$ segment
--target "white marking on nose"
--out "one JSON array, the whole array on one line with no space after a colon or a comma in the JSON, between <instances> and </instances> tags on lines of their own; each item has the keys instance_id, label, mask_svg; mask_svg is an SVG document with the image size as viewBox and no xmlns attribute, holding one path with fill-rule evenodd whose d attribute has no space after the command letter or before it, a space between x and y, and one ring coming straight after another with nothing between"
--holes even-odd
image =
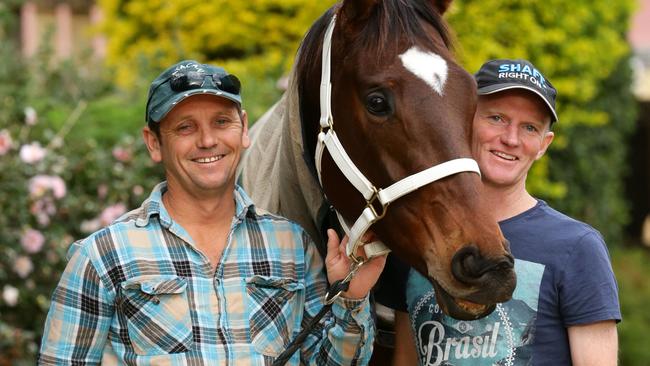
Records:
<instances>
[{"instance_id":1,"label":"white marking on nose","mask_svg":"<svg viewBox=\"0 0 650 366\"><path fill-rule=\"evenodd\" d=\"M438 94L442 96L447 77L448 71L447 63L443 58L436 54L431 52L425 52L414 46L399 56L405 68L424 81L435 90Z\"/></svg>"}]
</instances>

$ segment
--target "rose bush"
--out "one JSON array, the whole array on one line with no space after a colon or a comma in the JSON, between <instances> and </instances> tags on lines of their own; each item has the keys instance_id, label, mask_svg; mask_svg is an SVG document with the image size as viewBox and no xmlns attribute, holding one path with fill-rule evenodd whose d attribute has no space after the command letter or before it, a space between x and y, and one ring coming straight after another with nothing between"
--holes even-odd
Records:
<instances>
[{"instance_id":1,"label":"rose bush","mask_svg":"<svg viewBox=\"0 0 650 366\"><path fill-rule=\"evenodd\" d=\"M21 60L4 44L0 44L0 122L0 256L0 365L34 365L52 292L66 263L66 253L71 243L106 225L125 212L138 206L163 175L150 160L136 128L124 128L125 122L105 114L92 113L94 106L102 96L116 92L102 87L104 81L97 79L82 79L79 68L63 64L48 68ZM113 136L99 136L91 138L84 133L100 123L114 132ZM128 108L142 109L143 105L132 105ZM140 119L129 125L143 124ZM26 73L26 68L40 70Z\"/></svg>"},{"instance_id":2,"label":"rose bush","mask_svg":"<svg viewBox=\"0 0 650 366\"><path fill-rule=\"evenodd\" d=\"M64 136L59 144L47 141L46 133L39 134L24 120L3 124L0 134L0 207L4 208L0 220L0 316L0 364L10 364L17 359L34 360L51 294L66 261L66 253L71 243L108 224L131 208L137 207L160 177L154 169L144 148L139 139L126 137L112 149L103 148L93 141L66 141Z\"/></svg>"}]
</instances>

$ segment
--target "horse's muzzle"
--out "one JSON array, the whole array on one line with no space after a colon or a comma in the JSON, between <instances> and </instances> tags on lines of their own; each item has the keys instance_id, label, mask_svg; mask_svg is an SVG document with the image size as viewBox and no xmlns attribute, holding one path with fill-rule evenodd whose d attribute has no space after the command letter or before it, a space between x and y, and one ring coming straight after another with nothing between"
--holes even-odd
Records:
<instances>
[{"instance_id":1,"label":"horse's muzzle","mask_svg":"<svg viewBox=\"0 0 650 366\"><path fill-rule=\"evenodd\" d=\"M452 259L452 272L455 278L460 282L469 285L485 285L485 282L493 279L489 277L500 277L507 274L507 272L512 271L514 267L514 258L509 253L496 259L488 258L482 256L478 248L472 245L464 247L457 252Z\"/></svg>"}]
</instances>

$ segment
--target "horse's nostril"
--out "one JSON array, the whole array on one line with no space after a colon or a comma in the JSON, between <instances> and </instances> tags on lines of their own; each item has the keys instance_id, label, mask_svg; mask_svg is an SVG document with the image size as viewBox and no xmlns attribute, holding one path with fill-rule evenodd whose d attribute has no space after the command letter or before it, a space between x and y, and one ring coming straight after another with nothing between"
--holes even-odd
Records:
<instances>
[{"instance_id":1,"label":"horse's nostril","mask_svg":"<svg viewBox=\"0 0 650 366\"><path fill-rule=\"evenodd\" d=\"M499 269L510 269L514 268L514 262L515 262L514 258L511 254L507 254L504 258L499 261L499 265L498 263Z\"/></svg>"},{"instance_id":2,"label":"horse's nostril","mask_svg":"<svg viewBox=\"0 0 650 366\"><path fill-rule=\"evenodd\" d=\"M473 246L468 246L459 250L454 256L452 260L452 272L456 279L463 283L474 284L478 282L485 273L496 271L506 271L514 268L514 260L511 255L507 255L497 260L489 260L484 258L480 253L477 247Z\"/></svg>"},{"instance_id":3,"label":"horse's nostril","mask_svg":"<svg viewBox=\"0 0 650 366\"><path fill-rule=\"evenodd\" d=\"M460 282L467 283L472 283L476 278L480 276L478 260L479 252L477 248L473 246L469 246L461 249L456 253L452 259L452 273Z\"/></svg>"},{"instance_id":4,"label":"horse's nostril","mask_svg":"<svg viewBox=\"0 0 650 366\"><path fill-rule=\"evenodd\" d=\"M488 267L486 272L489 271L499 272L503 272L511 270L514 268L514 259L511 255L507 255L501 259L496 261L491 268Z\"/></svg>"}]
</instances>

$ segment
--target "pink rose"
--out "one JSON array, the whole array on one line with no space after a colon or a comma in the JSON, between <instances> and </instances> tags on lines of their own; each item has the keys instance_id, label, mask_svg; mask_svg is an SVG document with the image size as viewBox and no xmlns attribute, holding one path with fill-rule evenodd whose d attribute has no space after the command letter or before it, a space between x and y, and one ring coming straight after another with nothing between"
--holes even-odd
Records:
<instances>
[{"instance_id":1,"label":"pink rose","mask_svg":"<svg viewBox=\"0 0 650 366\"><path fill-rule=\"evenodd\" d=\"M29 184L29 189L31 198L37 198L41 197L46 194L47 190L52 191L55 198L60 199L64 197L66 193L66 187L65 183L62 178L58 176L42 175L36 175L30 179Z\"/></svg>"},{"instance_id":2,"label":"pink rose","mask_svg":"<svg viewBox=\"0 0 650 366\"><path fill-rule=\"evenodd\" d=\"M49 225L49 224L51 220L49 215L44 212L33 212L34 216L35 216L38 223L41 227L45 227L45 226Z\"/></svg>"},{"instance_id":3,"label":"pink rose","mask_svg":"<svg viewBox=\"0 0 650 366\"><path fill-rule=\"evenodd\" d=\"M31 254L39 252L43 246L44 242L45 242L45 238L41 232L30 228L26 230L23 234L21 238L21 243L26 252Z\"/></svg>"},{"instance_id":4,"label":"pink rose","mask_svg":"<svg viewBox=\"0 0 650 366\"><path fill-rule=\"evenodd\" d=\"M31 198L37 198L41 197L45 195L49 188L49 180L46 175L36 175L30 179L29 184L29 190Z\"/></svg>"},{"instance_id":5,"label":"pink rose","mask_svg":"<svg viewBox=\"0 0 650 366\"><path fill-rule=\"evenodd\" d=\"M59 199L63 198L66 194L66 187L65 183L61 177L57 176L49 176L49 186L53 193L55 198Z\"/></svg>"},{"instance_id":6,"label":"pink rose","mask_svg":"<svg viewBox=\"0 0 650 366\"><path fill-rule=\"evenodd\" d=\"M4 129L0 131L0 156L5 154L12 148L13 142L10 134L8 130Z\"/></svg>"},{"instance_id":7,"label":"pink rose","mask_svg":"<svg viewBox=\"0 0 650 366\"><path fill-rule=\"evenodd\" d=\"M112 154L114 158L121 162L129 162L132 158L132 154L130 150L122 147L117 146L119 147L115 147L112 151Z\"/></svg>"},{"instance_id":8,"label":"pink rose","mask_svg":"<svg viewBox=\"0 0 650 366\"><path fill-rule=\"evenodd\" d=\"M33 270L33 263L29 257L25 256L19 256L14 262L13 271L17 273L20 278L26 278Z\"/></svg>"},{"instance_id":9,"label":"pink rose","mask_svg":"<svg viewBox=\"0 0 650 366\"><path fill-rule=\"evenodd\" d=\"M107 207L101 213L99 218L102 226L105 226L111 223L127 211L126 205L122 203L118 203Z\"/></svg>"},{"instance_id":10,"label":"pink rose","mask_svg":"<svg viewBox=\"0 0 650 366\"><path fill-rule=\"evenodd\" d=\"M56 212L56 207L50 197L44 197L35 201L34 201L30 207L30 212L36 217L37 221L41 226L47 226L50 222L50 216L53 216Z\"/></svg>"},{"instance_id":11,"label":"pink rose","mask_svg":"<svg viewBox=\"0 0 650 366\"><path fill-rule=\"evenodd\" d=\"M33 164L41 160L45 157L47 152L46 149L42 148L38 142L33 142L35 143L23 145L20 150L19 154L22 161L29 164Z\"/></svg>"}]
</instances>

